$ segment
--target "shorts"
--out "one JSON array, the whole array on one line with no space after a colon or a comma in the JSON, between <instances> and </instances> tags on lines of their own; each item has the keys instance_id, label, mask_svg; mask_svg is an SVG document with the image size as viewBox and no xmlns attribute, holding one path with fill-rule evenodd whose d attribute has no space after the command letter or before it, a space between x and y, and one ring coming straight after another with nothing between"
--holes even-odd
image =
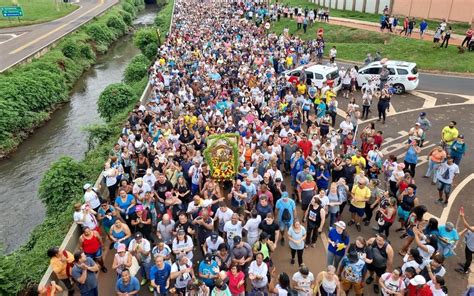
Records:
<instances>
[{"instance_id":1,"label":"shorts","mask_svg":"<svg viewBox=\"0 0 474 296\"><path fill-rule=\"evenodd\" d=\"M366 265L368 270L375 273L378 277L381 277L386 271L386 266L382 267L376 267L371 264L368 264Z\"/></svg>"},{"instance_id":2,"label":"shorts","mask_svg":"<svg viewBox=\"0 0 474 296\"><path fill-rule=\"evenodd\" d=\"M279 225L280 232L281 230L282 232L289 229L289 228L292 224L290 220L290 222L285 222L281 221L278 223Z\"/></svg>"},{"instance_id":3,"label":"shorts","mask_svg":"<svg viewBox=\"0 0 474 296\"><path fill-rule=\"evenodd\" d=\"M88 257L92 259L96 258L100 258L102 255L102 247L101 247L94 253L88 253L84 252L84 254Z\"/></svg>"},{"instance_id":4,"label":"shorts","mask_svg":"<svg viewBox=\"0 0 474 296\"><path fill-rule=\"evenodd\" d=\"M397 214L400 220L401 218L403 221L407 221L408 218L410 213L409 211L405 211L401 206L398 206L397 210Z\"/></svg>"},{"instance_id":5,"label":"shorts","mask_svg":"<svg viewBox=\"0 0 474 296\"><path fill-rule=\"evenodd\" d=\"M361 208L355 207L355 206L351 204L350 207L349 211L352 213L355 213L357 216L362 217L364 216L365 212L365 208Z\"/></svg>"},{"instance_id":6,"label":"shorts","mask_svg":"<svg viewBox=\"0 0 474 296\"><path fill-rule=\"evenodd\" d=\"M342 278L341 281L342 290L349 292L347 291L349 291L353 288L356 295L363 295L363 283L361 282L352 282Z\"/></svg>"},{"instance_id":7,"label":"shorts","mask_svg":"<svg viewBox=\"0 0 474 296\"><path fill-rule=\"evenodd\" d=\"M451 184L447 184L443 182L438 180L437 183L437 190L441 192L442 191L444 191L445 194L450 194L452 190L452 186Z\"/></svg>"},{"instance_id":8,"label":"shorts","mask_svg":"<svg viewBox=\"0 0 474 296\"><path fill-rule=\"evenodd\" d=\"M350 90L351 88L351 84L342 84L342 89L345 90Z\"/></svg>"}]
</instances>

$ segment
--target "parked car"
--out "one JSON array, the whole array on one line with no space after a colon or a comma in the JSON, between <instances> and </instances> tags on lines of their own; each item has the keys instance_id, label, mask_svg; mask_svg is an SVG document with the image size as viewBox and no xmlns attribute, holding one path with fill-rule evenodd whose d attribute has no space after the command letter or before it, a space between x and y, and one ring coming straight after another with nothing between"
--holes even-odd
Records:
<instances>
[{"instance_id":1,"label":"parked car","mask_svg":"<svg viewBox=\"0 0 474 296\"><path fill-rule=\"evenodd\" d=\"M307 85L311 85L313 83L317 88L322 88L324 82L333 81L334 84L333 89L337 92L341 87L341 82L339 76L339 71L337 67L333 66L323 65L317 64L309 65L301 66L292 70L288 70L282 73L290 81L299 79L300 74L303 67L306 67L305 70L307 78Z\"/></svg>"},{"instance_id":2,"label":"parked car","mask_svg":"<svg viewBox=\"0 0 474 296\"><path fill-rule=\"evenodd\" d=\"M370 80L374 80L378 86L380 76L379 74L384 64L386 65L390 73L388 83L392 83L398 95L406 91L414 90L418 87L419 81L419 75L416 63L400 61L391 61L389 60L384 63L380 62L373 62L359 69L357 80L358 86L361 87Z\"/></svg>"}]
</instances>

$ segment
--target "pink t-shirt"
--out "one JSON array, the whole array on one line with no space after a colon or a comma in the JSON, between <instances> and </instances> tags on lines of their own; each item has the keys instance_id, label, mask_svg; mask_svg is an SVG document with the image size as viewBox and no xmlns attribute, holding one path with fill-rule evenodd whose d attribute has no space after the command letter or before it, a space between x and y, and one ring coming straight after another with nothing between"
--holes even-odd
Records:
<instances>
[{"instance_id":1,"label":"pink t-shirt","mask_svg":"<svg viewBox=\"0 0 474 296\"><path fill-rule=\"evenodd\" d=\"M243 272L239 271L235 277L230 270L229 272L228 270L227 275L229 279L229 289L232 294L237 294L245 292L245 284L244 284L238 288L237 287L238 283L242 280L244 280L245 276Z\"/></svg>"}]
</instances>

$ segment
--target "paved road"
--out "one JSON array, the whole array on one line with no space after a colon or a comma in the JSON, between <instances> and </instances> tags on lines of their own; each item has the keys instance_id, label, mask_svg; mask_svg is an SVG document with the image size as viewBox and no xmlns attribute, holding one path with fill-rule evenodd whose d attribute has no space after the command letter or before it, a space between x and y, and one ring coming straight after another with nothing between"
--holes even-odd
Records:
<instances>
[{"instance_id":1,"label":"paved road","mask_svg":"<svg viewBox=\"0 0 474 296\"><path fill-rule=\"evenodd\" d=\"M467 115L474 111L474 96L469 96L443 93L425 92L413 92L392 98L393 106L385 125L376 121L376 108L372 107L369 119L360 123L362 127L371 122L376 122L376 129L384 132L385 140L382 147L384 155L395 154L402 162L405 151L405 144L408 138L408 131L415 122L420 110L426 111L434 126L427 134L427 138L417 167L415 180L418 187L418 193L421 203L428 207L430 214L440 219L440 224L450 221L456 224L460 205L465 207L466 213L474 213L474 204L471 200L471 193L474 188L474 182L470 182L474 176L474 160L467 156L461 163L459 176L456 181L456 186L451 198L450 204L444 208L434 203L437 193L435 186L431 185L429 180L422 177L427 168L426 156L434 145L439 141L439 131L451 120L458 120L458 128L465 136L468 147L474 147L474 131L470 128L474 123L474 117ZM447 273L445 277L450 295L461 295L467 285L469 276L461 275L454 271L458 263L464 260L464 246L460 243L456 249L457 255L447 260L445 266ZM309 248L304 250L304 262L315 275L326 268L326 258L327 240L324 233L317 242L316 248ZM297 265L290 265L290 250L287 244L283 246L278 245L277 249L273 256L277 272L286 271L290 276L297 271ZM115 275L113 270L106 274L100 274L100 294L112 294ZM366 238L373 236L375 232L370 228L376 224L373 220L369 227L363 226L360 233L353 227L347 228L352 242L360 235ZM397 253L400 250L403 242L393 230L399 227L398 223L393 226L389 239ZM396 253L393 266L399 266L403 265L402 258ZM371 286L366 286L364 295L375 295ZM346 110L347 100L339 99L341 111ZM342 219L347 222L350 218L347 207ZM474 225L474 216L471 214L466 217ZM107 257L107 263L111 265L112 257L110 253ZM141 292L145 295L150 295L144 286ZM356 94L356 99L361 102L360 94ZM298 215L302 218L302 211L298 208ZM460 223L457 231L464 229ZM323 232L327 234L327 226ZM199 263L196 259L194 265Z\"/></svg>"},{"instance_id":2,"label":"paved road","mask_svg":"<svg viewBox=\"0 0 474 296\"><path fill-rule=\"evenodd\" d=\"M117 3L119 0L82 0L78 3L81 7L65 17L46 23L29 26L0 29L0 53L0 73L39 51L64 35L76 29L89 20L98 15Z\"/></svg>"}]
</instances>

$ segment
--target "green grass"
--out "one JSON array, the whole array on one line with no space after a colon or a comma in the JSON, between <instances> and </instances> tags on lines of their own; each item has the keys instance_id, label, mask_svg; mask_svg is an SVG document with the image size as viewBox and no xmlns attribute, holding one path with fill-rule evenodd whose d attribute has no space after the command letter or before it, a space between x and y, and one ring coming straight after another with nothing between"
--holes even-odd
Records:
<instances>
[{"instance_id":1,"label":"green grass","mask_svg":"<svg viewBox=\"0 0 474 296\"><path fill-rule=\"evenodd\" d=\"M353 19L370 22L379 23L380 21L380 14L366 13L361 12L357 11L343 10L330 9L330 16L344 18ZM316 4L309 2L305 0L281 0L281 3L286 4L293 7L312 8L321 7ZM448 24L452 27L454 33L457 34L464 35L467 30L470 26L468 23L454 22ZM441 20L426 20L428 24L428 30L435 30L439 24ZM399 24L403 23L404 16L399 16L400 19ZM421 18L416 19L417 24L421 23ZM400 25L397 27L400 28Z\"/></svg>"},{"instance_id":2,"label":"green grass","mask_svg":"<svg viewBox=\"0 0 474 296\"><path fill-rule=\"evenodd\" d=\"M308 26L307 34L303 34L303 30L296 32L296 21L282 18L280 22L277 22L272 25L273 32L281 33L285 27L289 27L289 33L299 35L303 40L314 39L318 28L324 28L324 36L326 43L325 55L327 57L329 50L332 46L336 46L338 53L336 58L362 62L368 52L375 53L378 49L384 57L395 60L400 60L416 62L421 70L432 70L456 72L463 72L474 73L474 58L471 53L459 54L456 46L450 46L446 49L433 48L433 43L426 41L410 39L376 32L329 24L317 23L313 27Z\"/></svg>"},{"instance_id":3,"label":"green grass","mask_svg":"<svg viewBox=\"0 0 474 296\"><path fill-rule=\"evenodd\" d=\"M16 0L17 4L22 7L24 16L20 18L20 23L17 18L11 18L3 17L0 13L0 28L9 27L29 25L51 21L62 17L77 9L80 6L65 3L61 0ZM13 0L0 0L0 6L13 6Z\"/></svg>"}]
</instances>

